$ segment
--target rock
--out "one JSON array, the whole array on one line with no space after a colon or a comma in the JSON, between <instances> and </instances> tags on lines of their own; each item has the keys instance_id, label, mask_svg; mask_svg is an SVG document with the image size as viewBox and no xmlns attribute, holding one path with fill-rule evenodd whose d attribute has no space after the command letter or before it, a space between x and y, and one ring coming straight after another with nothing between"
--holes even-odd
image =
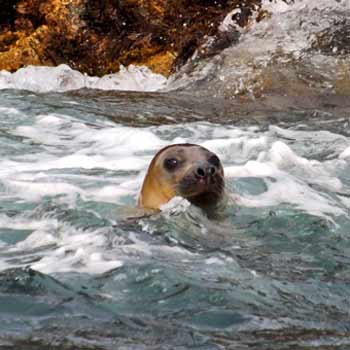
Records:
<instances>
[{"instance_id":1,"label":"rock","mask_svg":"<svg viewBox=\"0 0 350 350\"><path fill-rule=\"evenodd\" d=\"M54 66L64 63L84 73L100 76L118 71L120 64L127 66L131 64L147 66L156 72L167 76L192 56L196 49L203 46L208 37L221 40L214 50L206 50L206 55L216 53L217 49L232 39L218 35L218 26L228 13L237 7L242 15L232 19L240 26L246 25L254 10L259 9L261 0L248 0L244 2L237 0L86 0L4 0L4 4L0 16L0 69L14 71L26 65L45 65Z\"/></svg>"}]
</instances>

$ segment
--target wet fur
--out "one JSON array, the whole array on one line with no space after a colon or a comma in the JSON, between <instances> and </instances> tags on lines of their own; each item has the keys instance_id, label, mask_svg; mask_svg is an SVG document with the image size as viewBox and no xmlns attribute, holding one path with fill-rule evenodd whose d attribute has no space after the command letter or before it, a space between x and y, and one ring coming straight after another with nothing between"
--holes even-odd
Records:
<instances>
[{"instance_id":1,"label":"wet fur","mask_svg":"<svg viewBox=\"0 0 350 350\"><path fill-rule=\"evenodd\" d=\"M193 144L178 144L165 147L158 152L152 160L145 177L138 201L138 206L142 208L159 210L161 206L176 196L180 196L185 198L195 205L201 208L207 212L214 210L220 203L224 195L225 188L223 168L220 161L219 166L215 166L216 171L215 175L209 177L205 184L199 182L195 175L195 168L202 164L213 166L208 160L215 154L203 147ZM173 157L179 159L179 168L173 172L164 168L164 160L168 157Z\"/></svg>"}]
</instances>

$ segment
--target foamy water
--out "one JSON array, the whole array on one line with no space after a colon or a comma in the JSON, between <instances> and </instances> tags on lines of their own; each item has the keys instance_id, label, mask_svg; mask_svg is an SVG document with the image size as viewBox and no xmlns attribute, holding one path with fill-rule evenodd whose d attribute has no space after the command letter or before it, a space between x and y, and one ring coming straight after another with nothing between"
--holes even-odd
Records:
<instances>
[{"instance_id":1,"label":"foamy water","mask_svg":"<svg viewBox=\"0 0 350 350\"><path fill-rule=\"evenodd\" d=\"M81 334L81 329L88 329L98 337L98 345L107 350L111 337L119 344L126 339L135 339L134 320L153 327L155 334L140 329L135 343L154 342L154 337L169 332L158 319L160 313L171 319L171 328L179 329L181 342L187 339L188 330L197 332L203 344L216 344L216 333L220 328L230 344L235 334L260 331L277 332L291 336L295 327L310 333L310 339L319 339L311 333L315 327L328 332L338 341L345 341L337 332L340 326L319 320L326 315L344 321L343 310L349 311L346 282L347 271L337 267L347 259L349 229L350 187L349 138L345 131L347 120L330 121L318 128L309 123L243 127L202 122L192 122L145 127L143 118L140 125L130 126L111 121L87 107L83 109L85 97L73 98L62 94L64 110L56 101L54 112L51 106L57 95L12 94L7 91L2 96L0 135L0 273L1 323L0 340L11 338L13 342L36 336L45 343L62 333L63 339L74 338L73 348L84 343L88 337ZM147 167L154 154L163 146L183 142L198 143L218 154L224 164L228 201L224 218L219 222L207 219L201 211L179 197L162 206L160 215L137 219L136 201ZM120 316L127 338L113 333ZM62 307L75 323L71 324L62 318ZM102 112L112 107L100 99ZM170 344L177 344L178 335L170 337ZM336 289L328 282L329 278L338 284ZM134 112L138 101L132 96ZM141 99L140 112L145 108ZM177 321L187 326L179 328ZM303 321L306 315L310 323Z\"/></svg>"},{"instance_id":2,"label":"foamy water","mask_svg":"<svg viewBox=\"0 0 350 350\"><path fill-rule=\"evenodd\" d=\"M325 131L311 132L300 130L293 130L272 126L265 132L254 127L241 128L204 123L194 123L172 126L133 128L99 120L95 125L67 115L56 114L46 115L39 114L33 118L23 119L14 126L10 119L1 126L8 131L8 138L16 137L27 148L19 154L3 152L0 162L0 197L8 203L22 203L31 208L10 219L5 215L0 216L0 228L7 230L27 230L31 232L23 239L7 247L12 251L26 252L38 248L40 252L31 266L37 270L47 273L67 271L81 271L93 273L100 273L122 265L128 254L115 248L109 251L111 230L103 227L80 231L79 217L66 221L64 210L73 211L90 203L97 205L111 205L110 209L125 205L135 206L136 200L145 172L152 157L158 149L172 143L192 142L200 144L218 154L225 166L225 172L228 183L233 184L241 178L261 178L267 189L258 195L246 193L234 194L234 189L229 188L239 206L262 208L283 205L336 223L337 217L346 216L349 208L346 202L340 205L340 198L331 193L349 192L349 184L343 180L337 169L349 167L347 154L350 142L348 138ZM334 155L332 160L318 160L309 157L307 148L310 142L319 142L317 152L322 153L322 149L331 148ZM112 223L118 220L106 212L100 212L93 207L88 212L98 220L106 220ZM21 111L3 109L3 114L21 115ZM3 258L2 266L8 268L12 264ZM321 186L326 192L314 189L313 185ZM51 246L48 251L39 248ZM135 242L134 249L139 250ZM6 144L6 138L1 141Z\"/></svg>"},{"instance_id":3,"label":"foamy water","mask_svg":"<svg viewBox=\"0 0 350 350\"><path fill-rule=\"evenodd\" d=\"M85 76L68 68L27 67L15 73L0 72L0 347L47 349L56 346L73 350L86 348L151 350L156 349L273 349L349 349L350 178L350 138L348 117L324 111L318 105L316 114L311 109L295 112L294 108L266 115L242 107L241 117L255 119L238 121L236 112L210 98L217 94L226 103L244 92L253 97L262 72L267 68L317 68L327 91L333 92L334 85L329 78L336 62L346 63L346 57L327 56L313 47L315 35L324 29L332 29L332 21L346 16L348 1L296 1L288 7L282 0L263 3L272 16L243 30L238 44L167 81L143 68L129 67L118 74L100 78ZM183 142L198 143L218 154L224 166L228 199L222 219L210 220L198 209L179 197L161 207L161 214L142 218L134 207L149 161L162 146ZM124 93L90 90L66 92L82 88L148 91L172 89L181 86L190 87L187 93ZM205 101L194 99L195 94L210 96ZM226 18L222 30L229 30L231 22Z\"/></svg>"},{"instance_id":4,"label":"foamy water","mask_svg":"<svg viewBox=\"0 0 350 350\"><path fill-rule=\"evenodd\" d=\"M72 69L64 63L56 67L30 66L20 69L14 73L4 71L0 71L0 89L20 89L43 93L53 91L61 92L75 90L84 88L106 90L121 90L144 91L156 91L166 86L167 79L161 75L154 73L146 67L140 67L131 65L125 69L122 65L119 72L101 77L92 77Z\"/></svg>"},{"instance_id":5,"label":"foamy water","mask_svg":"<svg viewBox=\"0 0 350 350\"><path fill-rule=\"evenodd\" d=\"M231 345L237 333L245 344L253 331L278 332L294 339L295 326L310 334L310 339L317 340L319 334L313 334L315 326L338 340L347 342L338 334L339 322L347 323L349 310L346 266L349 247L350 168L349 157L350 143L346 119L330 120L315 126L314 122L242 126L197 121L199 114L182 108L182 99L172 106L172 122L186 113L188 122L158 126L157 117L160 107L168 114L167 103L159 103L164 95L150 95L146 112L143 94L141 100L134 94L104 96L77 94L39 94L6 90L1 92L0 147L0 332L0 343L11 338L11 344L37 337L44 345L59 337L64 342L74 338L72 349L79 348L94 334L100 347L109 350L111 340L129 347L131 338L137 344L149 343L145 349L153 349L155 340L161 346L169 343L173 349L179 341L187 347L193 344L191 333L195 331L203 346L217 343L218 328ZM162 207L159 215L141 218L135 209L137 197L149 162L160 147L181 142L198 143L218 154L224 164L228 198L223 218L219 222L207 219L201 211L179 197ZM133 122L122 117L136 112ZM104 115L121 115L113 122ZM143 326L135 333L135 321ZM160 334L167 334L166 339L157 339ZM174 336L168 328L179 330ZM87 328L90 335L81 334ZM319 321L325 317L331 321Z\"/></svg>"}]
</instances>

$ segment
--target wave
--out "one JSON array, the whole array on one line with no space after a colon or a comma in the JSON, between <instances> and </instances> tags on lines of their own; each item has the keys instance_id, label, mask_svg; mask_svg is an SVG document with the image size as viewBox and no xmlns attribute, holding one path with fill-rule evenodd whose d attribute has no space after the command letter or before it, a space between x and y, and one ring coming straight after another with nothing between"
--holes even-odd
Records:
<instances>
[{"instance_id":1,"label":"wave","mask_svg":"<svg viewBox=\"0 0 350 350\"><path fill-rule=\"evenodd\" d=\"M68 65L62 64L56 67L34 66L30 66L20 69L14 73L3 71L0 72L0 89L19 89L42 93L55 91L56 92L62 92L80 89L84 88L106 90L121 90L144 91L155 91L164 87L166 83L167 79L160 74L156 74L146 67L140 67L131 65L125 69L122 65L118 73L106 75L102 77L92 77L72 69Z\"/></svg>"}]
</instances>

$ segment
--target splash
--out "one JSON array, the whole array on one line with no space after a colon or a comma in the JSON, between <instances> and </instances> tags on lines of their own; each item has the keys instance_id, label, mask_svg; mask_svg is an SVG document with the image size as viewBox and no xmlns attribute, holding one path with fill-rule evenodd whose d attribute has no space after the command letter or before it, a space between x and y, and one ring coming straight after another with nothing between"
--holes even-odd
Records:
<instances>
[{"instance_id":1,"label":"splash","mask_svg":"<svg viewBox=\"0 0 350 350\"><path fill-rule=\"evenodd\" d=\"M122 65L119 72L101 77L91 77L74 70L63 64L56 67L42 67L30 66L20 69L14 73L3 71L0 72L0 89L19 89L42 93L54 91L61 92L80 89L84 88L106 90L150 91L155 91L164 87L166 83L167 79L161 75L154 73L146 67L139 67L131 65L125 69Z\"/></svg>"},{"instance_id":2,"label":"splash","mask_svg":"<svg viewBox=\"0 0 350 350\"><path fill-rule=\"evenodd\" d=\"M350 69L348 36L350 25L349 21L350 9L349 0L337 1L330 1L326 0L312 1L299 0L287 3L281 0L263 2L262 10L265 15L257 21L253 20L246 28L241 28L234 24L231 17L234 13L229 14L218 29L228 32L233 30L240 33L239 40L226 49L210 58L200 59L198 53L194 55L187 65L169 80L168 89L191 89L200 94L206 94L216 97L233 98L241 96L246 96L252 99L263 96L272 95L293 97L316 96L323 94L342 94L350 92ZM259 18L257 12L253 18Z\"/></svg>"}]
</instances>

